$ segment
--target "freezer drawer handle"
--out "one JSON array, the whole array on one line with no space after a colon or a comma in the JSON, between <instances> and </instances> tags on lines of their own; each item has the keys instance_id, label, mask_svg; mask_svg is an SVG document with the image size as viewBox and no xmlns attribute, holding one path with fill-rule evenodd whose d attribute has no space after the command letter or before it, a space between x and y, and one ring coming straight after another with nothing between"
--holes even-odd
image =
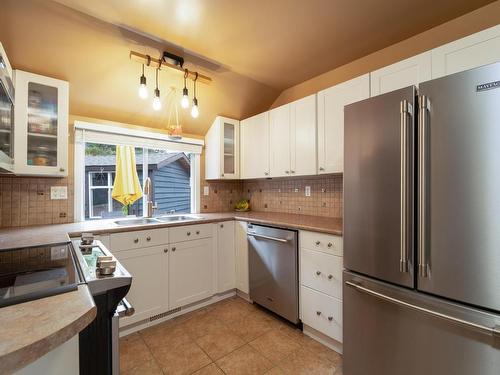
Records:
<instances>
[{"instance_id":1,"label":"freezer drawer handle","mask_svg":"<svg viewBox=\"0 0 500 375\"><path fill-rule=\"evenodd\" d=\"M247 233L248 236L252 236L256 238L264 239L281 242L283 243L287 243L288 241L288 239L285 239L268 236L255 234L256 233Z\"/></svg>"},{"instance_id":2,"label":"freezer drawer handle","mask_svg":"<svg viewBox=\"0 0 500 375\"><path fill-rule=\"evenodd\" d=\"M392 303L412 309L426 314L446 320L482 331L491 335L494 336L500 337L500 326L489 327L476 323L468 321L445 314L434 311L429 309L405 302L367 288L357 283L354 283L349 281L345 281L345 284L350 287L354 288L359 291Z\"/></svg>"}]
</instances>

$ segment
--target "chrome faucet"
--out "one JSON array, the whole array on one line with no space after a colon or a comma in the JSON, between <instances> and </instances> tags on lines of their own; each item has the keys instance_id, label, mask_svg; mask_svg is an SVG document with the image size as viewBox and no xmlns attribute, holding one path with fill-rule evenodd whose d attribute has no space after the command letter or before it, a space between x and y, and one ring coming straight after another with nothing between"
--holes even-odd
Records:
<instances>
[{"instance_id":1,"label":"chrome faucet","mask_svg":"<svg viewBox=\"0 0 500 375\"><path fill-rule=\"evenodd\" d=\"M153 213L156 208L157 210L157 206L151 199L152 189L152 185L151 178L147 177L144 184L144 193L146 197L146 210L145 217L149 218L153 216Z\"/></svg>"}]
</instances>

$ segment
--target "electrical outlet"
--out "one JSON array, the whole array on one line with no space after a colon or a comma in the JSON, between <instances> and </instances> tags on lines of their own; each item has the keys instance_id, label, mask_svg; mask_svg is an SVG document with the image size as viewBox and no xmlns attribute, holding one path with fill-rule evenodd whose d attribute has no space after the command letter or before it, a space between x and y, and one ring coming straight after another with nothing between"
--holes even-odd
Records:
<instances>
[{"instance_id":1,"label":"electrical outlet","mask_svg":"<svg viewBox=\"0 0 500 375\"><path fill-rule=\"evenodd\" d=\"M68 256L67 249L66 247L57 246L55 247L51 247L51 260L54 260L67 259Z\"/></svg>"},{"instance_id":2,"label":"electrical outlet","mask_svg":"<svg viewBox=\"0 0 500 375\"><path fill-rule=\"evenodd\" d=\"M203 191L204 196L208 196L209 194L209 186L204 186Z\"/></svg>"},{"instance_id":3,"label":"electrical outlet","mask_svg":"<svg viewBox=\"0 0 500 375\"><path fill-rule=\"evenodd\" d=\"M63 200L67 199L67 186L51 186L51 200Z\"/></svg>"},{"instance_id":4,"label":"electrical outlet","mask_svg":"<svg viewBox=\"0 0 500 375\"><path fill-rule=\"evenodd\" d=\"M310 197L311 195L311 187L309 186L305 186L305 195L306 197Z\"/></svg>"}]
</instances>

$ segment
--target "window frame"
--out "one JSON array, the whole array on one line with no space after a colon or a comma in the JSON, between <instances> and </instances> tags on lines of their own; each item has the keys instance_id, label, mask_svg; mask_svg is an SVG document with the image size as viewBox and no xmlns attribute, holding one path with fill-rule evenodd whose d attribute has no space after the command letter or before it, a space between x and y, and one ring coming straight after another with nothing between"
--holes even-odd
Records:
<instances>
[{"instance_id":1,"label":"window frame","mask_svg":"<svg viewBox=\"0 0 500 375\"><path fill-rule=\"evenodd\" d=\"M93 213L93 197L92 193L94 189L95 190L102 189L102 190L106 189L108 194L107 193L107 198L108 212L112 212L112 191L113 185L110 184L110 181L112 181L112 174L116 172L108 171L99 172L95 171L88 171L87 177L89 182L88 189L88 195L89 215L88 220L97 219L102 219L102 216L96 216L92 215ZM93 180L91 176L92 174L96 174L98 173L103 174L105 173L107 177L107 185L97 185L95 186L91 184Z\"/></svg>"},{"instance_id":2,"label":"window frame","mask_svg":"<svg viewBox=\"0 0 500 375\"><path fill-rule=\"evenodd\" d=\"M204 141L190 138L184 138L179 141L169 140L164 134L139 130L131 130L126 127L91 123L80 121L75 121L74 164L74 184L75 188L74 197L74 218L75 222L85 221L85 143L91 143L110 144L119 145L128 144L137 147L142 147L145 149L158 149L167 150L171 152L183 152L187 154L190 160L191 213L200 213L200 156ZM148 174L148 157L143 157L143 184ZM90 213L90 197L89 199L89 216L88 221L98 219L98 217L91 218ZM146 208L145 199L143 195L143 215ZM144 141L143 146L138 146L138 142L141 142L141 137ZM101 132L97 132L96 128L106 130ZM108 186L110 184L108 175ZM90 191L90 180L89 182L89 193Z\"/></svg>"}]
</instances>

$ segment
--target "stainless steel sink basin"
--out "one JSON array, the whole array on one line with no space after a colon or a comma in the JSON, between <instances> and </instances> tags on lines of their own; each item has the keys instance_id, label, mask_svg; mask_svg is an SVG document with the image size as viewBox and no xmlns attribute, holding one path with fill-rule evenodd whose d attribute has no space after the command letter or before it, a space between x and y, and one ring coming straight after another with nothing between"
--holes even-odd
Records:
<instances>
[{"instance_id":1,"label":"stainless steel sink basin","mask_svg":"<svg viewBox=\"0 0 500 375\"><path fill-rule=\"evenodd\" d=\"M193 215L166 215L164 216L156 217L157 220L164 222L169 222L188 221L197 220L202 219L202 217Z\"/></svg>"},{"instance_id":2,"label":"stainless steel sink basin","mask_svg":"<svg viewBox=\"0 0 500 375\"><path fill-rule=\"evenodd\" d=\"M159 221L153 218L138 218L136 219L129 219L117 220L116 219L115 224L122 226L132 226L136 225L153 224L157 224L160 222Z\"/></svg>"}]
</instances>

